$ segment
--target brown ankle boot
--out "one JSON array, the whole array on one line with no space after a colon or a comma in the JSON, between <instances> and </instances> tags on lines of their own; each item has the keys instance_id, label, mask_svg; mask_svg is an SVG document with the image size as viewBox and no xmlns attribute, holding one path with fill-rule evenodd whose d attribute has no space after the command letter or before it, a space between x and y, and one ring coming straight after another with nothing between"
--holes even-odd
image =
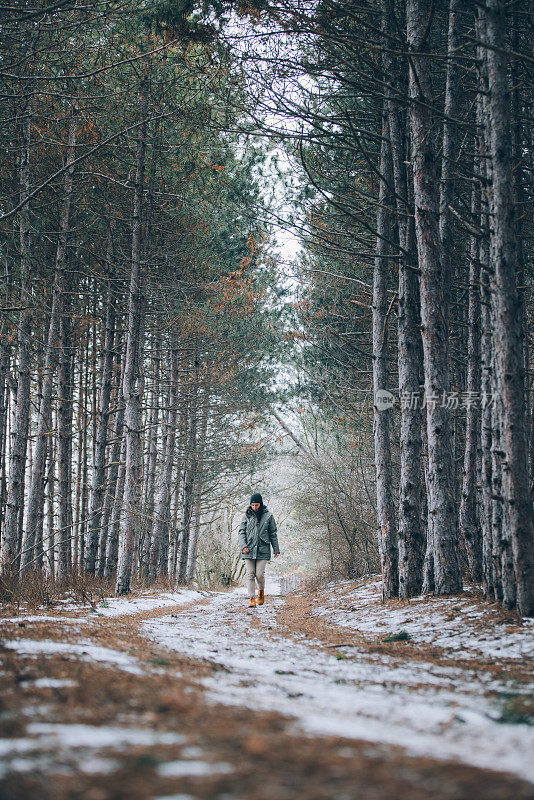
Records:
<instances>
[{"instance_id":1,"label":"brown ankle boot","mask_svg":"<svg viewBox=\"0 0 534 800\"><path fill-rule=\"evenodd\" d=\"M264 602L264 590L260 589L258 592L258 605L262 605Z\"/></svg>"},{"instance_id":2,"label":"brown ankle boot","mask_svg":"<svg viewBox=\"0 0 534 800\"><path fill-rule=\"evenodd\" d=\"M252 596L251 598L250 596L249 608L254 607L256 607L256 602L254 596Z\"/></svg>"}]
</instances>

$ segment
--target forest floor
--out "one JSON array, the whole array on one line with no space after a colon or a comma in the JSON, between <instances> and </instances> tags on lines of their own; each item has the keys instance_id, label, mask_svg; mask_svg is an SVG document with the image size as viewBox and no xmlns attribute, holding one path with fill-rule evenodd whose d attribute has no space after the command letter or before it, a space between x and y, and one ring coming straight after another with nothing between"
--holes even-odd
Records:
<instances>
[{"instance_id":1,"label":"forest floor","mask_svg":"<svg viewBox=\"0 0 534 800\"><path fill-rule=\"evenodd\" d=\"M382 604L377 580L349 581L279 597L275 582L268 583L266 605L249 612L244 591L144 594L128 600L107 600L90 610L66 601L50 609L4 608L0 616L1 670L0 798L7 800L345 800L468 800L534 800L534 625L481 600L473 590L460 597Z\"/></svg>"}]
</instances>

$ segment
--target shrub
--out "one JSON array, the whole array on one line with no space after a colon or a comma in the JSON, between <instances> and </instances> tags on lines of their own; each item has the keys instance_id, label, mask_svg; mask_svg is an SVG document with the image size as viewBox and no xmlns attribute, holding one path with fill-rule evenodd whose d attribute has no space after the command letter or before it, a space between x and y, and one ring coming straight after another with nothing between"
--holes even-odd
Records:
<instances>
[{"instance_id":1,"label":"shrub","mask_svg":"<svg viewBox=\"0 0 534 800\"><path fill-rule=\"evenodd\" d=\"M385 635L381 640L385 643L410 641L412 638L410 634L404 629L396 633L392 633Z\"/></svg>"}]
</instances>

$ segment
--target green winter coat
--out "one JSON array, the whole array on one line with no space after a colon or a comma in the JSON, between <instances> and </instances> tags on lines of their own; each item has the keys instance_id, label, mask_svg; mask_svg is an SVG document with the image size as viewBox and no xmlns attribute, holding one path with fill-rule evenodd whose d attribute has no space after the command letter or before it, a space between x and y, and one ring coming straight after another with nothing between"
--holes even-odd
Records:
<instances>
[{"instance_id":1,"label":"green winter coat","mask_svg":"<svg viewBox=\"0 0 534 800\"><path fill-rule=\"evenodd\" d=\"M277 535L277 527L272 513L264 505L259 522L254 511L249 506L239 526L239 539L241 550L245 547L249 548L249 553L242 553L242 558L271 560L271 544L276 555L280 553Z\"/></svg>"}]
</instances>

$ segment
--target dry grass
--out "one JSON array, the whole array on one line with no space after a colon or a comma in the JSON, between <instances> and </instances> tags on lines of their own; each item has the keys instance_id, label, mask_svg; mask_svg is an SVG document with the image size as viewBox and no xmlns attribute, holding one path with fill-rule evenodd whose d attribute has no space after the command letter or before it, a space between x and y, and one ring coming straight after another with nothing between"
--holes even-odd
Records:
<instances>
[{"instance_id":1,"label":"dry grass","mask_svg":"<svg viewBox=\"0 0 534 800\"><path fill-rule=\"evenodd\" d=\"M303 580L301 586L306 592L311 593L318 592L326 586L334 581L338 581L344 579L339 573L331 570L322 570L310 576L306 576Z\"/></svg>"},{"instance_id":2,"label":"dry grass","mask_svg":"<svg viewBox=\"0 0 534 800\"><path fill-rule=\"evenodd\" d=\"M33 571L21 576L1 576L0 581L0 603L17 609L22 606L35 609L41 607L50 608L55 606L61 601L67 600L84 605L94 606L105 597L113 593L114 585L111 580L89 575L70 575L61 580L57 580L38 571Z\"/></svg>"},{"instance_id":3,"label":"dry grass","mask_svg":"<svg viewBox=\"0 0 534 800\"><path fill-rule=\"evenodd\" d=\"M18 611L21 606L28 609L51 608L66 600L84 607L89 606L96 610L96 606L107 597L114 596L115 582L113 578L106 579L98 576L86 575L70 575L61 580L57 580L36 570L21 576L0 576L0 604ZM176 582L166 577L162 577L152 583L133 579L131 596L147 591L157 595L163 593L171 593L177 590ZM220 586L219 591L227 590L228 586Z\"/></svg>"}]
</instances>

